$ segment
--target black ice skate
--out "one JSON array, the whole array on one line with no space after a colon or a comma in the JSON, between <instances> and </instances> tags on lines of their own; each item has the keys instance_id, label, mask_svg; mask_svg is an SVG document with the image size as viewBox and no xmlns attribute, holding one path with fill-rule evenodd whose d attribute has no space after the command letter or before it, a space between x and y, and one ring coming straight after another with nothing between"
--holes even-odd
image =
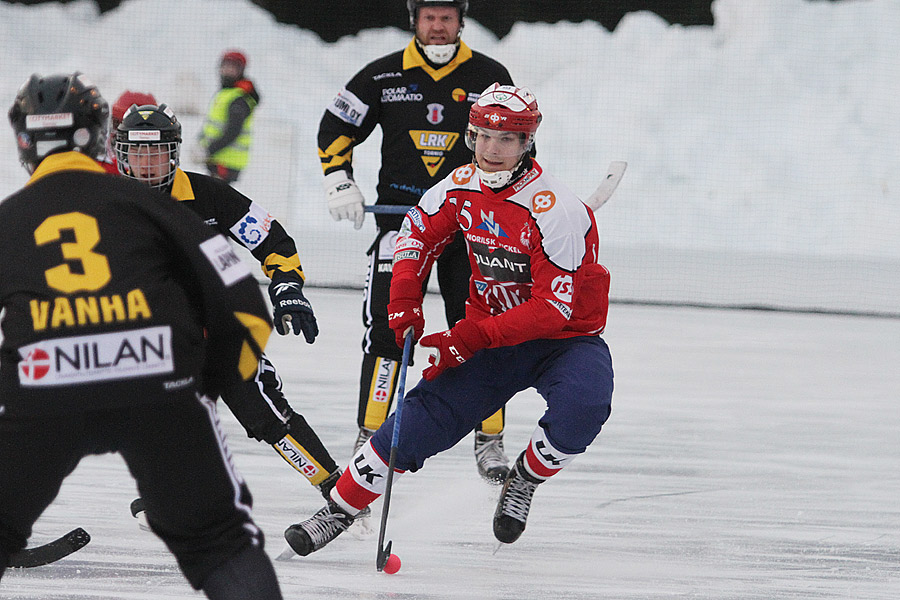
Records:
<instances>
[{"instance_id":1,"label":"black ice skate","mask_svg":"<svg viewBox=\"0 0 900 600\"><path fill-rule=\"evenodd\" d=\"M494 516L493 523L494 534L497 540L504 543L514 543L524 531L534 492L542 481L533 477L526 472L523 464L524 452L519 456L504 483Z\"/></svg>"},{"instance_id":2,"label":"black ice skate","mask_svg":"<svg viewBox=\"0 0 900 600\"><path fill-rule=\"evenodd\" d=\"M338 468L325 479L317 485L315 486L320 492L326 501L330 501L330 493L341 476L343 471L339 468Z\"/></svg>"},{"instance_id":3,"label":"black ice skate","mask_svg":"<svg viewBox=\"0 0 900 600\"><path fill-rule=\"evenodd\" d=\"M315 486L320 492L326 501L327 502L331 501L330 493L343 473L342 469L338 468L319 484ZM371 516L371 508L367 506L355 516L355 520L360 521L367 519ZM368 529L368 524L364 528Z\"/></svg>"},{"instance_id":4,"label":"black ice skate","mask_svg":"<svg viewBox=\"0 0 900 600\"><path fill-rule=\"evenodd\" d=\"M502 434L491 435L475 431L474 453L476 458L478 471L482 478L491 483L502 484L506 479L509 472L508 459L504 451Z\"/></svg>"},{"instance_id":5,"label":"black ice skate","mask_svg":"<svg viewBox=\"0 0 900 600\"><path fill-rule=\"evenodd\" d=\"M305 556L324 547L351 526L355 518L341 509L333 502L329 501L328 504L308 519L300 523L292 525L285 530L284 537L292 550L301 556Z\"/></svg>"},{"instance_id":6,"label":"black ice skate","mask_svg":"<svg viewBox=\"0 0 900 600\"><path fill-rule=\"evenodd\" d=\"M376 431L362 427L359 430L359 432L354 444L353 454L355 455L358 451L373 435Z\"/></svg>"}]
</instances>

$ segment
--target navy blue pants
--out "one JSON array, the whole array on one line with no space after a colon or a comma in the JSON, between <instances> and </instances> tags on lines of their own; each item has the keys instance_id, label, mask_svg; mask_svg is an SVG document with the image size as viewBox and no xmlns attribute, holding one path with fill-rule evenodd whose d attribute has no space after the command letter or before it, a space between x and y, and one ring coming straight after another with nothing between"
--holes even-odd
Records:
<instances>
[{"instance_id":1,"label":"navy blue pants","mask_svg":"<svg viewBox=\"0 0 900 600\"><path fill-rule=\"evenodd\" d=\"M404 398L395 468L413 471L420 469L426 459L453 446L470 432L484 419L498 410L518 392L533 387L546 399L547 408L538 423L556 449L569 454L581 454L593 441L610 415L613 386L613 370L608 347L602 338L593 335L554 340L534 340L515 346L481 350L460 366L448 369L432 381L421 380ZM377 453L386 460L390 454L395 415L391 415L372 437L372 444Z\"/></svg>"}]
</instances>

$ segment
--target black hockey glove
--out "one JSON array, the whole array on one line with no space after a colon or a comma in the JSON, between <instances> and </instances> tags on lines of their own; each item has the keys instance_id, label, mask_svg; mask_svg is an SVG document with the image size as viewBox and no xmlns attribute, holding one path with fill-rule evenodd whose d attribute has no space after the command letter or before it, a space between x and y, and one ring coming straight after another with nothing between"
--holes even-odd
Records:
<instances>
[{"instance_id":1,"label":"black hockey glove","mask_svg":"<svg viewBox=\"0 0 900 600\"><path fill-rule=\"evenodd\" d=\"M282 335L286 335L292 330L295 335L303 334L307 343L312 344L319 332L315 316L311 305L302 292L302 282L283 279L271 281L268 290L274 310L274 322L277 332Z\"/></svg>"}]
</instances>

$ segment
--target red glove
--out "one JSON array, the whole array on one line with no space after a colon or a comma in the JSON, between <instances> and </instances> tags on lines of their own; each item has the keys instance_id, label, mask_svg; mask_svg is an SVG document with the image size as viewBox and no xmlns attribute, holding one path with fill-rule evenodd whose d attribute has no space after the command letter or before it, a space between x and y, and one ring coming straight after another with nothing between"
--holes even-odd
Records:
<instances>
[{"instance_id":1,"label":"red glove","mask_svg":"<svg viewBox=\"0 0 900 600\"><path fill-rule=\"evenodd\" d=\"M413 279L396 277L392 279L390 293L390 301L388 305L388 319L390 328L394 331L397 345L402 348L405 341L406 333L409 329L413 329L413 342L417 341L423 334L425 323L422 308L422 284Z\"/></svg>"},{"instance_id":2,"label":"red glove","mask_svg":"<svg viewBox=\"0 0 900 600\"><path fill-rule=\"evenodd\" d=\"M477 351L487 347L490 342L486 335L474 321L463 319L456 324L452 329L439 333L431 334L422 338L420 344L424 347L434 347L437 353L429 357L430 366L423 371L423 377L427 380L433 380L446 369L458 366L473 356Z\"/></svg>"}]
</instances>

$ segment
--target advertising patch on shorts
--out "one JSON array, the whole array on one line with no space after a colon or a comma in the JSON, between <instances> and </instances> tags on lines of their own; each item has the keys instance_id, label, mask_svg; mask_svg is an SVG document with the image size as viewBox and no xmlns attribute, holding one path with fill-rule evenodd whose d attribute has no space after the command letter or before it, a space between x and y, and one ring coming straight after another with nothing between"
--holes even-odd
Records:
<instances>
[{"instance_id":1,"label":"advertising patch on shorts","mask_svg":"<svg viewBox=\"0 0 900 600\"><path fill-rule=\"evenodd\" d=\"M266 239L271 228L271 224L275 219L269 212L256 203L251 203L249 210L241 219L229 229L241 242L248 249L253 250Z\"/></svg>"},{"instance_id":2,"label":"advertising patch on shorts","mask_svg":"<svg viewBox=\"0 0 900 600\"><path fill-rule=\"evenodd\" d=\"M112 333L49 339L19 348L19 382L22 387L46 387L145 377L173 372L174 368L172 349L172 335L170 326L161 326Z\"/></svg>"},{"instance_id":3,"label":"advertising patch on shorts","mask_svg":"<svg viewBox=\"0 0 900 600\"><path fill-rule=\"evenodd\" d=\"M216 271L225 285L229 287L243 278L252 276L248 265L242 261L226 238L221 235L218 235L200 244L200 248Z\"/></svg>"}]
</instances>

